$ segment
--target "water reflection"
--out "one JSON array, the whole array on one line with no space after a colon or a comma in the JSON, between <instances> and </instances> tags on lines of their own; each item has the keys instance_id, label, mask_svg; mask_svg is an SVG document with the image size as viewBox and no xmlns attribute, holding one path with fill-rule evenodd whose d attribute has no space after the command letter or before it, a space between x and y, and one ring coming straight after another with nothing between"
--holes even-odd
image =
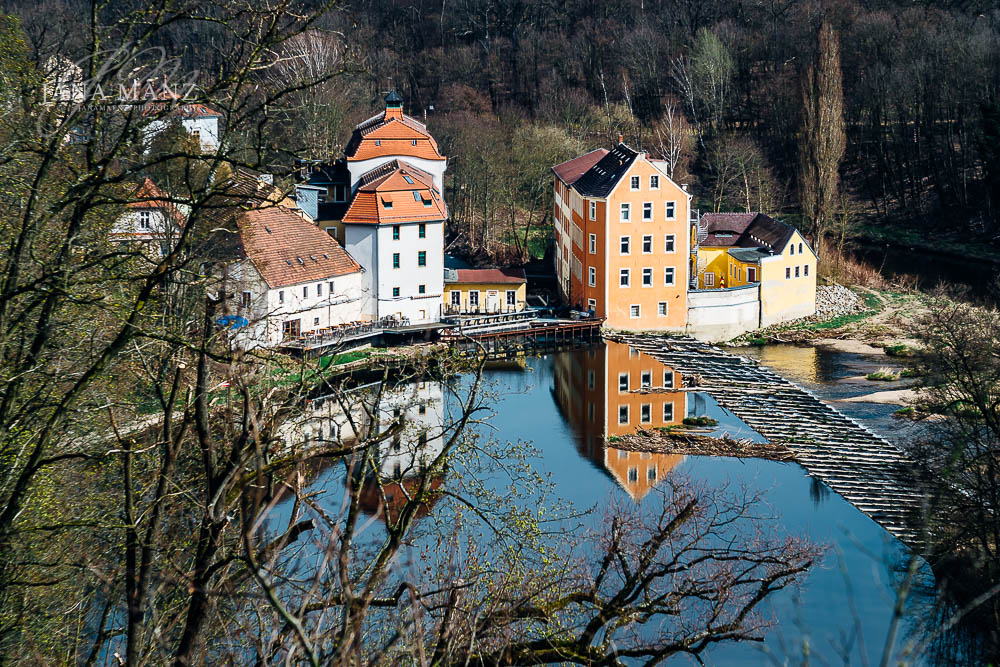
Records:
<instances>
[{"instance_id":1,"label":"water reflection","mask_svg":"<svg viewBox=\"0 0 1000 667\"><path fill-rule=\"evenodd\" d=\"M310 401L299 419L286 423L282 432L282 438L286 445L301 443L302 447L316 447L334 444L338 447L353 447L378 432L389 431L393 434L377 443L370 455L378 472L377 476L371 470L372 466L357 462L354 473L362 484L360 506L369 515L380 515L390 523L395 522L400 510L423 483L425 491L438 489L444 481L444 472L439 472L429 479L425 479L425 471L435 459L441 455L445 445L444 435L447 409L443 381L422 381L402 384L391 388L378 383ZM426 515L438 495L431 492L416 513L418 517Z\"/></svg>"},{"instance_id":2,"label":"water reflection","mask_svg":"<svg viewBox=\"0 0 1000 667\"><path fill-rule=\"evenodd\" d=\"M688 392L680 390L681 378L680 374L649 356L623 343L609 342L605 345L556 356L554 362L554 395L560 409L574 431L582 454L602 467L634 500L639 501L685 458L681 455L630 451L615 446L616 440L639 429L678 426L688 413Z\"/></svg>"}]
</instances>

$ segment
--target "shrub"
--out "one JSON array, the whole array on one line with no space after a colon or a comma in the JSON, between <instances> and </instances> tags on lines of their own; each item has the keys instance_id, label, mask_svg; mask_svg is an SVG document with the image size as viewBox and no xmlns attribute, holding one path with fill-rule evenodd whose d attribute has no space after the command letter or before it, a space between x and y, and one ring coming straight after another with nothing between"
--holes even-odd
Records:
<instances>
[{"instance_id":1,"label":"shrub","mask_svg":"<svg viewBox=\"0 0 1000 667\"><path fill-rule=\"evenodd\" d=\"M700 416L696 417L685 417L682 423L688 426L714 426L718 424L718 421L707 416Z\"/></svg>"},{"instance_id":2,"label":"shrub","mask_svg":"<svg viewBox=\"0 0 1000 667\"><path fill-rule=\"evenodd\" d=\"M901 357L910 357L914 356L914 350L905 344L894 344L890 345L884 346L884 351L888 356Z\"/></svg>"},{"instance_id":3,"label":"shrub","mask_svg":"<svg viewBox=\"0 0 1000 667\"><path fill-rule=\"evenodd\" d=\"M894 381L898 380L900 376L894 370L887 368L881 368L875 372L870 373L865 377L871 381Z\"/></svg>"}]
</instances>

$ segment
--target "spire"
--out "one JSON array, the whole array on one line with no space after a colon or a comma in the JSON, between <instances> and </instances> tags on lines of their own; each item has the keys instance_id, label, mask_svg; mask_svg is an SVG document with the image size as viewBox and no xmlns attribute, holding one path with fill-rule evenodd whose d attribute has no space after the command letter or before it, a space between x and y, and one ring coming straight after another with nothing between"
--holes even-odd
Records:
<instances>
[{"instance_id":1,"label":"spire","mask_svg":"<svg viewBox=\"0 0 1000 667\"><path fill-rule=\"evenodd\" d=\"M402 108L403 98L393 89L385 96L384 100L386 104L385 119L388 120L392 118L402 118Z\"/></svg>"}]
</instances>

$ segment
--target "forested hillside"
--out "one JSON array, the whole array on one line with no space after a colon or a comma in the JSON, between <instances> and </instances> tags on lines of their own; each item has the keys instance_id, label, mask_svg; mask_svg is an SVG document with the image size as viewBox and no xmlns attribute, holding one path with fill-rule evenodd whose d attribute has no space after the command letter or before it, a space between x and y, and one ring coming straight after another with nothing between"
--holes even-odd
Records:
<instances>
[{"instance_id":1,"label":"forested hillside","mask_svg":"<svg viewBox=\"0 0 1000 667\"><path fill-rule=\"evenodd\" d=\"M547 223L547 166L585 148L612 143L620 132L629 144L670 159L677 180L692 184L702 210L767 210L794 218L800 207L800 162L806 70L816 59L819 27L827 22L840 44L846 148L840 169L844 194L830 219L968 236L993 238L1000 218L1000 10L986 0L943 2L744 0L563 0L415 0L348 1L316 22L312 31L274 55L292 77L299 70L343 70L343 74L298 100L274 145L319 160L338 154L353 124L377 110L382 92L394 87L405 97L408 114L427 118L451 160L450 181L454 234L466 234L473 246L512 241L520 252L526 225ZM79 18L90 14L87 2L10 3L7 9L20 17L36 59L73 50L79 41ZM207 79L226 67L232 48L223 32L180 21L159 37L169 54L182 54L182 64Z\"/></svg>"}]
</instances>

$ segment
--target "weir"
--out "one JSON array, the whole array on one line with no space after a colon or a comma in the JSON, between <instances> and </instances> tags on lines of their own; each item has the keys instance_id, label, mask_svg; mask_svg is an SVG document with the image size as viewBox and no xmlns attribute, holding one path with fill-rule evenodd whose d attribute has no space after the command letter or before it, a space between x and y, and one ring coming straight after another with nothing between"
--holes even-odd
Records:
<instances>
[{"instance_id":1,"label":"weir","mask_svg":"<svg viewBox=\"0 0 1000 667\"><path fill-rule=\"evenodd\" d=\"M696 387L712 395L716 401L769 441L786 446L795 453L795 460L808 471L912 549L919 549L924 540L919 527L927 496L912 473L913 464L898 447L793 383L753 360L727 353L717 347L685 337L671 338L630 335L605 335L608 339L627 344L681 373L686 386Z\"/></svg>"}]
</instances>

